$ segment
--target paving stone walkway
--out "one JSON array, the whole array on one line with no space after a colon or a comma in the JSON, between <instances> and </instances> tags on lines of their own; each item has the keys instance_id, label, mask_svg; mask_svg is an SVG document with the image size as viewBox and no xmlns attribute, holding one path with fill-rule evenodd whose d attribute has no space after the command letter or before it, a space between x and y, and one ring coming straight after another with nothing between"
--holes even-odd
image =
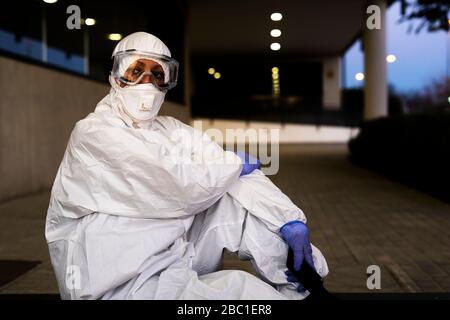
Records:
<instances>
[{"instance_id":1,"label":"paving stone walkway","mask_svg":"<svg viewBox=\"0 0 450 320\"><path fill-rule=\"evenodd\" d=\"M330 273L325 282L327 288L332 292L450 292L450 205L432 197L352 165L348 162L346 145L290 145L281 147L281 167L279 173L271 178L307 215L312 234L312 242L321 249L329 263ZM49 193L44 192L0 204L0 260L10 260L43 261L38 266L0 288L0 293L49 294L58 292L50 263L44 236L45 217ZM368 290L366 284L366 270L369 265L378 265L381 269L381 290ZM225 255L224 268L252 270L248 263L237 261L233 256Z\"/></svg>"}]
</instances>

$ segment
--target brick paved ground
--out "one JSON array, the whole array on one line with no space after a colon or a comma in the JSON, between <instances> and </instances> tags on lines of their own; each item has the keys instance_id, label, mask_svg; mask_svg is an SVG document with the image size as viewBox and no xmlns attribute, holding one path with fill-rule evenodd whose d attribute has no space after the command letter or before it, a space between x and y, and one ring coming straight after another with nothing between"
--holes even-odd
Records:
<instances>
[{"instance_id":1,"label":"brick paved ground","mask_svg":"<svg viewBox=\"0 0 450 320\"><path fill-rule=\"evenodd\" d=\"M366 267L375 263L381 267L381 292L450 292L450 205L424 194L383 178L363 169L352 166L347 160L346 145L295 145L282 147L281 168L279 174L270 178L307 214L312 233L312 240L323 252L329 263L330 273L326 280L326 287L333 292L368 292L366 285ZM12 282L0 288L0 293L57 293L57 288L54 279L43 234L46 208L48 203L48 193L42 193L0 204L0 260L38 260L44 262ZM248 263L239 262L232 256L226 255L223 268L237 268L252 270Z\"/></svg>"},{"instance_id":2,"label":"brick paved ground","mask_svg":"<svg viewBox=\"0 0 450 320\"><path fill-rule=\"evenodd\" d=\"M327 288L333 292L367 292L366 281L366 269L368 265L375 264L381 267L381 292L433 292L450 291L450 205L405 186L388 180L364 169L358 168L349 163L347 159L347 149L345 145L330 145L328 146L292 146L283 148L280 173L271 179L303 209L309 220L312 232L312 241L321 249L328 260L331 272L326 282Z\"/></svg>"}]
</instances>

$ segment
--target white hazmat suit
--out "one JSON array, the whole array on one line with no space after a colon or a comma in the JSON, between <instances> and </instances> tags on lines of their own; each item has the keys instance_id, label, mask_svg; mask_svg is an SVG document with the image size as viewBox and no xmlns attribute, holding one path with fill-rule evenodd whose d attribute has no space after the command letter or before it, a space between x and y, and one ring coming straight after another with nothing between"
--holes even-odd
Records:
<instances>
[{"instance_id":1,"label":"white hazmat suit","mask_svg":"<svg viewBox=\"0 0 450 320\"><path fill-rule=\"evenodd\" d=\"M205 135L171 117L160 116L138 123L126 115L113 87L107 96L101 100L93 112L75 125L52 189L46 224L46 234L52 263L62 299L302 299L308 294L295 291L296 285L288 282L285 275L288 247L279 234L280 227L292 220L307 222L303 212L295 205L259 170L239 178L242 165L234 153L224 150ZM157 53L171 55L166 46L156 37L143 33L137 33L125 38L117 46L144 51L153 50ZM251 260L262 279L242 271L217 270L220 265L223 249L238 253L240 258ZM317 271L323 278L328 272L326 261L318 249L313 246L313 260Z\"/></svg>"}]
</instances>

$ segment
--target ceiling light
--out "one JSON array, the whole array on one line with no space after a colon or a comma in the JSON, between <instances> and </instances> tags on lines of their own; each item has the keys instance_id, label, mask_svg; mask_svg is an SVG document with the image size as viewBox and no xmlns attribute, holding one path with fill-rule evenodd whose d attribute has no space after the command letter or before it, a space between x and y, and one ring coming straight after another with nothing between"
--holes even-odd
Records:
<instances>
[{"instance_id":1,"label":"ceiling light","mask_svg":"<svg viewBox=\"0 0 450 320\"><path fill-rule=\"evenodd\" d=\"M280 37L281 35L281 31L278 29L273 29L272 31L271 29L270 35L273 37Z\"/></svg>"},{"instance_id":2,"label":"ceiling light","mask_svg":"<svg viewBox=\"0 0 450 320\"><path fill-rule=\"evenodd\" d=\"M282 20L282 14L280 13L272 13L271 16L271 20L275 21L279 21Z\"/></svg>"},{"instance_id":3,"label":"ceiling light","mask_svg":"<svg viewBox=\"0 0 450 320\"><path fill-rule=\"evenodd\" d=\"M112 33L108 34L108 39L114 41L118 41L122 39L122 35L119 33Z\"/></svg>"},{"instance_id":4,"label":"ceiling light","mask_svg":"<svg viewBox=\"0 0 450 320\"><path fill-rule=\"evenodd\" d=\"M96 24L96 20L92 18L86 18L84 22L87 26L92 26Z\"/></svg>"},{"instance_id":5,"label":"ceiling light","mask_svg":"<svg viewBox=\"0 0 450 320\"><path fill-rule=\"evenodd\" d=\"M281 47L282 46L278 43L272 43L270 46L271 50L276 51L278 51Z\"/></svg>"}]
</instances>

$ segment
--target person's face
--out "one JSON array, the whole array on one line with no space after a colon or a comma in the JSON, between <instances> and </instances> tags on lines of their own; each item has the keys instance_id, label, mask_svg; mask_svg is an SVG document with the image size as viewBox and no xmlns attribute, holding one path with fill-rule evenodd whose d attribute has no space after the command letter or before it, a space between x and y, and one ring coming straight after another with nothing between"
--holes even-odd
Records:
<instances>
[{"instance_id":1,"label":"person's face","mask_svg":"<svg viewBox=\"0 0 450 320\"><path fill-rule=\"evenodd\" d=\"M137 84L153 83L154 80L158 85L163 86L165 77L164 75L164 71L161 65L154 61L146 59L139 59L130 65L124 74L124 78L133 82L137 80L143 73L144 75ZM127 84L121 83L120 84L121 87L123 87ZM149 74L153 74L153 77Z\"/></svg>"}]
</instances>

